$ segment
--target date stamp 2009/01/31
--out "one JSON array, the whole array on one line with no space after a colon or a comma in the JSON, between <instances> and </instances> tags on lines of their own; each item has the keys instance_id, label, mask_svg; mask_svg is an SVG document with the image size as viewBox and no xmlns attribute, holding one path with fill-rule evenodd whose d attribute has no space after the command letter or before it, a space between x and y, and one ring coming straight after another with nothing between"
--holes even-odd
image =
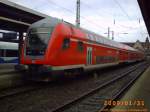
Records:
<instances>
[{"instance_id":1,"label":"date stamp 2009/01/31","mask_svg":"<svg viewBox=\"0 0 150 112\"><path fill-rule=\"evenodd\" d=\"M144 100L132 100L120 101L106 100L104 102L105 107L106 106L142 106L146 105L144 104Z\"/></svg>"},{"instance_id":2,"label":"date stamp 2009/01/31","mask_svg":"<svg viewBox=\"0 0 150 112\"><path fill-rule=\"evenodd\" d=\"M119 109L121 108L117 109L112 109L111 112L148 112L148 109L145 108L145 105L144 100L129 100L117 101L109 100L105 100L104 103L105 106L111 106L112 107L117 106L118 108L118 106L123 107L127 107L128 108ZM106 109L102 110L105 112L106 111L107 112L111 110Z\"/></svg>"}]
</instances>

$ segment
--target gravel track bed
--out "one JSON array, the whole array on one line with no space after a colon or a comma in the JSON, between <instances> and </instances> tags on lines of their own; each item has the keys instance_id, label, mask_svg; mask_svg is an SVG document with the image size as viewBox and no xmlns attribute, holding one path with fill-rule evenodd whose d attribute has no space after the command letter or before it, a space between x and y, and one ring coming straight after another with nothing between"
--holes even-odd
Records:
<instances>
[{"instance_id":1,"label":"gravel track bed","mask_svg":"<svg viewBox=\"0 0 150 112\"><path fill-rule=\"evenodd\" d=\"M75 78L67 79L60 81L60 80L53 83L45 84L46 86L43 85L43 88L39 89L41 90L32 91L23 94L19 94L16 96L14 96L6 98L0 100L0 112L46 112L51 111L51 109L55 108L60 105L66 102L66 101L74 99L74 98L79 96L85 92L86 92L92 89L93 88L97 87L104 82L107 81L116 75L115 73L121 72L121 71L126 69L130 67L125 67L123 68L118 70L117 68L113 70L109 71L102 70L97 74L101 74L96 77L96 78L91 75L92 76L82 76L80 79L79 77Z\"/></svg>"},{"instance_id":2,"label":"gravel track bed","mask_svg":"<svg viewBox=\"0 0 150 112\"><path fill-rule=\"evenodd\" d=\"M134 71L134 73L132 73L124 77L110 85L104 88L97 92L98 93L93 94L87 98L83 99L75 104L71 106L63 111L61 112L97 112L101 110L101 109L104 105L104 101L109 100L113 100L118 93L119 92L134 78L138 75L137 74L142 71L141 69L137 69L139 70ZM143 70L147 67L142 67L144 68Z\"/></svg>"}]
</instances>

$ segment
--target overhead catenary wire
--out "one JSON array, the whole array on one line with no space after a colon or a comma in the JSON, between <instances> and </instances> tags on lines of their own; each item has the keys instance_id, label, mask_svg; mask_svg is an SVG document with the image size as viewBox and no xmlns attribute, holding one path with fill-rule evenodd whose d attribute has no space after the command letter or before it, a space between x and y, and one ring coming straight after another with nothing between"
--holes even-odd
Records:
<instances>
[{"instance_id":1,"label":"overhead catenary wire","mask_svg":"<svg viewBox=\"0 0 150 112\"><path fill-rule=\"evenodd\" d=\"M66 11L75 16L76 15L75 12L71 11L71 10L66 8L62 6L57 4L51 0L48 0L48 1L59 8L60 8ZM88 22L89 22L99 28L106 29L108 29L104 27L99 25L92 21L83 16L81 16L81 18L87 21Z\"/></svg>"},{"instance_id":2,"label":"overhead catenary wire","mask_svg":"<svg viewBox=\"0 0 150 112\"><path fill-rule=\"evenodd\" d=\"M117 0L113 0L118 6L126 16L131 22L133 20L131 18L121 5Z\"/></svg>"},{"instance_id":3,"label":"overhead catenary wire","mask_svg":"<svg viewBox=\"0 0 150 112\"><path fill-rule=\"evenodd\" d=\"M93 21L93 17L92 19L90 19L82 15L81 16L82 20L81 21L87 21L88 23L89 24L90 24L96 28L93 29L97 28L96 29L100 31L98 32L103 32L100 30L107 31L107 29L105 25L103 25L97 24L97 21ZM74 17L72 18L75 18L75 9L73 12L72 10L65 7L56 3L55 1L51 0L47 0L49 3L49 5L53 5L65 11L66 13L67 11L70 15L74 15L70 18ZM126 11L117 0L113 0L117 2L114 3L117 3L119 7L126 17L131 21L132 21L132 19L128 14ZM123 24L118 23L114 25L121 28L123 28L133 30L139 29L137 27L133 27L133 25L131 26L121 25ZM81 0L82 5L83 7L83 5L87 7L89 8L87 9L92 9L94 8L90 5L89 5L86 3L82 1ZM96 11L96 15L99 15L97 16L102 17L101 15L103 15L98 11ZM113 14L106 11L105 11L106 12L105 14L109 13L107 14L111 15L109 14L113 15ZM81 25L86 26L88 25L84 24L81 22ZM118 32L116 31L115 31L116 33Z\"/></svg>"},{"instance_id":4,"label":"overhead catenary wire","mask_svg":"<svg viewBox=\"0 0 150 112\"><path fill-rule=\"evenodd\" d=\"M111 13L104 11L106 10L101 10L104 12L102 13L101 13L98 11L96 11L96 15L100 17L100 19L103 15L104 14L115 16ZM130 27L132 26L127 26L120 24L117 25L120 27L131 29L137 29L137 27L132 27L134 26ZM94 11L94 8L88 4L82 1L81 2L82 4L86 6L90 9L93 9ZM112 20L114 23L115 18ZM130 18L128 15L128 14L126 15Z\"/></svg>"},{"instance_id":5,"label":"overhead catenary wire","mask_svg":"<svg viewBox=\"0 0 150 112\"><path fill-rule=\"evenodd\" d=\"M117 0L113 0L118 6L125 15L130 21L134 21L133 20L128 14ZM139 33L141 36L142 38L142 29L140 32L136 32ZM134 23L133 23L134 26L138 25ZM140 28L141 30L141 27L137 27L138 30ZM133 26L132 29L134 29ZM138 37L138 34L137 35Z\"/></svg>"},{"instance_id":6,"label":"overhead catenary wire","mask_svg":"<svg viewBox=\"0 0 150 112\"><path fill-rule=\"evenodd\" d=\"M140 28L138 27L133 27L133 24L132 26L128 26L120 24L121 23L117 24L119 23L115 24L116 21L115 20L114 18L114 22L115 21L114 23L116 28L117 25L117 27L122 28L129 29L130 31L133 30L137 30ZM103 13L99 13L99 11L96 11L96 15L100 17L101 18L104 13L107 14L108 13L108 15L110 15L115 16L111 13L110 13L107 12L103 10ZM131 17L127 14L129 13L126 13L126 12L120 4L116 1L118 4L120 9L121 7L122 11L125 13L125 17L126 15L129 20L130 21L132 21ZM94 11L94 8L86 3L82 1L82 4L86 6L91 10L92 8ZM137 36L139 35L137 33L133 33ZM114 31L117 33L118 33L120 32ZM135 25L134 24L134 26L135 26Z\"/></svg>"}]
</instances>

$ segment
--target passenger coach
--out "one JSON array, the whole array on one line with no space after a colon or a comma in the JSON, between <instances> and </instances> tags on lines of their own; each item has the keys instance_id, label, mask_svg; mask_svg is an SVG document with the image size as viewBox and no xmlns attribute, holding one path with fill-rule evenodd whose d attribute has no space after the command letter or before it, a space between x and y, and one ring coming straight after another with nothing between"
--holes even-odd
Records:
<instances>
[{"instance_id":1,"label":"passenger coach","mask_svg":"<svg viewBox=\"0 0 150 112\"><path fill-rule=\"evenodd\" d=\"M124 44L119 43L108 39L102 36L98 35L94 33L81 28L78 28L71 24L55 18L46 19L48 18L41 20L31 25L32 26L28 29L28 33L22 49L21 63L27 65L28 65L29 69L37 72L40 71L61 71L84 70L89 70L97 68L110 66L118 64L124 62L133 62L141 60L144 58L144 54L142 52L135 49Z\"/></svg>"}]
</instances>

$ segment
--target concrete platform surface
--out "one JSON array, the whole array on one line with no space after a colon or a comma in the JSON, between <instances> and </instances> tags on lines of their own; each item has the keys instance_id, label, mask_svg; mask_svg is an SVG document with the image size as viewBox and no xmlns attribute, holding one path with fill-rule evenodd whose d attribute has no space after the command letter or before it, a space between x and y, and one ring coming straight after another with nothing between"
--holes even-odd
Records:
<instances>
[{"instance_id":1,"label":"concrete platform surface","mask_svg":"<svg viewBox=\"0 0 150 112\"><path fill-rule=\"evenodd\" d=\"M7 73L14 72L15 72L15 66L18 64L13 64L7 63L9 64L0 64L0 75Z\"/></svg>"},{"instance_id":2,"label":"concrete platform surface","mask_svg":"<svg viewBox=\"0 0 150 112\"><path fill-rule=\"evenodd\" d=\"M12 87L16 87L14 86L19 85L23 83L23 78L22 71L19 71L19 69L17 70L15 69L17 65L17 64L0 64L0 91L7 88ZM20 67L21 69L21 64L20 66L18 65L18 69Z\"/></svg>"},{"instance_id":3,"label":"concrete platform surface","mask_svg":"<svg viewBox=\"0 0 150 112\"><path fill-rule=\"evenodd\" d=\"M7 63L3 64L0 64L0 70L3 69L14 69L14 66L18 64L16 63Z\"/></svg>"},{"instance_id":4,"label":"concrete platform surface","mask_svg":"<svg viewBox=\"0 0 150 112\"><path fill-rule=\"evenodd\" d=\"M116 105L112 110L112 112L114 111L115 112L150 112L150 66L137 80L124 96L118 101L114 102L117 103L114 105Z\"/></svg>"}]
</instances>

